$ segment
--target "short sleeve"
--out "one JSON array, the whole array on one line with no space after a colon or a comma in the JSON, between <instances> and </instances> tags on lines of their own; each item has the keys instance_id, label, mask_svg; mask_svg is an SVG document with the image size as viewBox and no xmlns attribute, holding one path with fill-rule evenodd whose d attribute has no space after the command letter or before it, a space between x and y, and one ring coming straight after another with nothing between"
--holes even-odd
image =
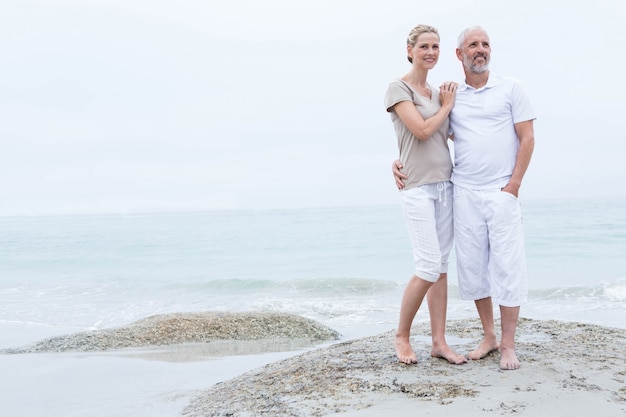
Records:
<instances>
[{"instance_id":1,"label":"short sleeve","mask_svg":"<svg viewBox=\"0 0 626 417\"><path fill-rule=\"evenodd\" d=\"M512 95L512 110L513 124L536 119L534 111L529 97L526 93L521 83L517 80L513 78Z\"/></svg>"},{"instance_id":2,"label":"short sleeve","mask_svg":"<svg viewBox=\"0 0 626 417\"><path fill-rule=\"evenodd\" d=\"M404 83L399 80L393 80L389 85L384 100L386 111L389 112L393 111L393 107L398 103L404 101L409 101L413 102L412 92L409 89Z\"/></svg>"}]
</instances>

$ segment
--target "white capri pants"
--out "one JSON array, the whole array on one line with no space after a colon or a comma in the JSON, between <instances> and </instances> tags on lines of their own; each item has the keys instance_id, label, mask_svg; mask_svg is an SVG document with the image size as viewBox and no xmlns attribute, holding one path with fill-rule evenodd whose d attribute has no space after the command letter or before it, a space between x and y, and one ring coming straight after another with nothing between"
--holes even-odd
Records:
<instances>
[{"instance_id":1,"label":"white capri pants","mask_svg":"<svg viewBox=\"0 0 626 417\"><path fill-rule=\"evenodd\" d=\"M507 307L517 307L527 300L528 284L523 226L520 202L514 195L500 190L472 190L454 185L454 227L459 289L461 298L468 300L476 300L491 297L495 303Z\"/></svg>"},{"instance_id":2,"label":"white capri pants","mask_svg":"<svg viewBox=\"0 0 626 417\"><path fill-rule=\"evenodd\" d=\"M453 244L452 203L452 184L447 181L414 187L400 192L403 209L412 247L414 263L414 272L416 276L430 282L436 282L442 273L447 273L449 255Z\"/></svg>"}]
</instances>

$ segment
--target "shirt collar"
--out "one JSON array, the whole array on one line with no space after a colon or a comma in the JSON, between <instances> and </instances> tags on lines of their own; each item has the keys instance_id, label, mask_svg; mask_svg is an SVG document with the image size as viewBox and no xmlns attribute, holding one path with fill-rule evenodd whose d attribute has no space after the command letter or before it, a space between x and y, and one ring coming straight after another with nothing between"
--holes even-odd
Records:
<instances>
[{"instance_id":1,"label":"shirt collar","mask_svg":"<svg viewBox=\"0 0 626 417\"><path fill-rule=\"evenodd\" d=\"M497 75L495 75L491 72L490 71L487 83L483 87L476 89L475 88L468 85L467 85L464 80L459 86L460 91L465 91L469 89L472 90L479 91L484 89L491 88L498 84L499 78Z\"/></svg>"}]
</instances>

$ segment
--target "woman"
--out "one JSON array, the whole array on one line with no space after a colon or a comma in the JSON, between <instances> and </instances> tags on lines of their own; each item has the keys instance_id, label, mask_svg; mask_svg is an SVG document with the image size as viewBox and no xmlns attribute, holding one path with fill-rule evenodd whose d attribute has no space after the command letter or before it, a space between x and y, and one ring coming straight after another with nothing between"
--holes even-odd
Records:
<instances>
[{"instance_id":1,"label":"woman","mask_svg":"<svg viewBox=\"0 0 626 417\"><path fill-rule=\"evenodd\" d=\"M410 33L407 40L408 59L412 66L410 71L401 78L391 82L385 97L385 106L391 117L397 135L401 164L406 175L405 186L400 193L413 251L414 273L407 285L402 299L399 322L394 344L398 360L409 365L418 362L410 343L410 332L413 320L426 294L430 314L432 335L432 356L443 358L454 364L462 364L468 360L457 354L448 346L445 337L447 298L447 274L448 258L453 242L451 176L452 164L447 143L448 117L454 104L457 85L450 82L444 83L438 90L427 83L428 71L434 67L438 61L440 39L436 28L425 25L417 25Z\"/></svg>"}]
</instances>

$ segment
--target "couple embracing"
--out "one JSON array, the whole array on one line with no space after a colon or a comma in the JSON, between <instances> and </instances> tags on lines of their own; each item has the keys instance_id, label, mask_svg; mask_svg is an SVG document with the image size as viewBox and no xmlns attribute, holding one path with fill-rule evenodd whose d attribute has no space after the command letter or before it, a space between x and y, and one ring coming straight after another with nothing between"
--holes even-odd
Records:
<instances>
[{"instance_id":1,"label":"couple embracing","mask_svg":"<svg viewBox=\"0 0 626 417\"><path fill-rule=\"evenodd\" d=\"M490 73L491 44L487 31L477 26L465 29L458 38L456 56L462 64L465 77L462 83L447 82L436 88L427 82L428 73L438 62L440 39L436 28L420 24L409 33L406 52L412 69L404 76L391 82L385 97L385 107L390 114L398 140L399 158L392 167L400 195L413 252L414 272L404 291L395 341L397 358L408 365L418 361L410 343L410 332L413 320L426 296L428 305L432 334L432 356L444 358L455 365L484 358L492 351L500 350L500 369L511 370L521 367L515 348L515 336L521 304L527 300L528 286L521 209L517 195L534 149L534 112L522 85L515 79ZM476 348L465 356L459 355L448 346L445 336L448 258L454 241L456 251L459 289L461 298L474 301L483 327L483 339ZM496 336L492 303L499 305L501 321L501 340ZM454 140L454 164L449 154L448 138Z\"/></svg>"}]
</instances>

